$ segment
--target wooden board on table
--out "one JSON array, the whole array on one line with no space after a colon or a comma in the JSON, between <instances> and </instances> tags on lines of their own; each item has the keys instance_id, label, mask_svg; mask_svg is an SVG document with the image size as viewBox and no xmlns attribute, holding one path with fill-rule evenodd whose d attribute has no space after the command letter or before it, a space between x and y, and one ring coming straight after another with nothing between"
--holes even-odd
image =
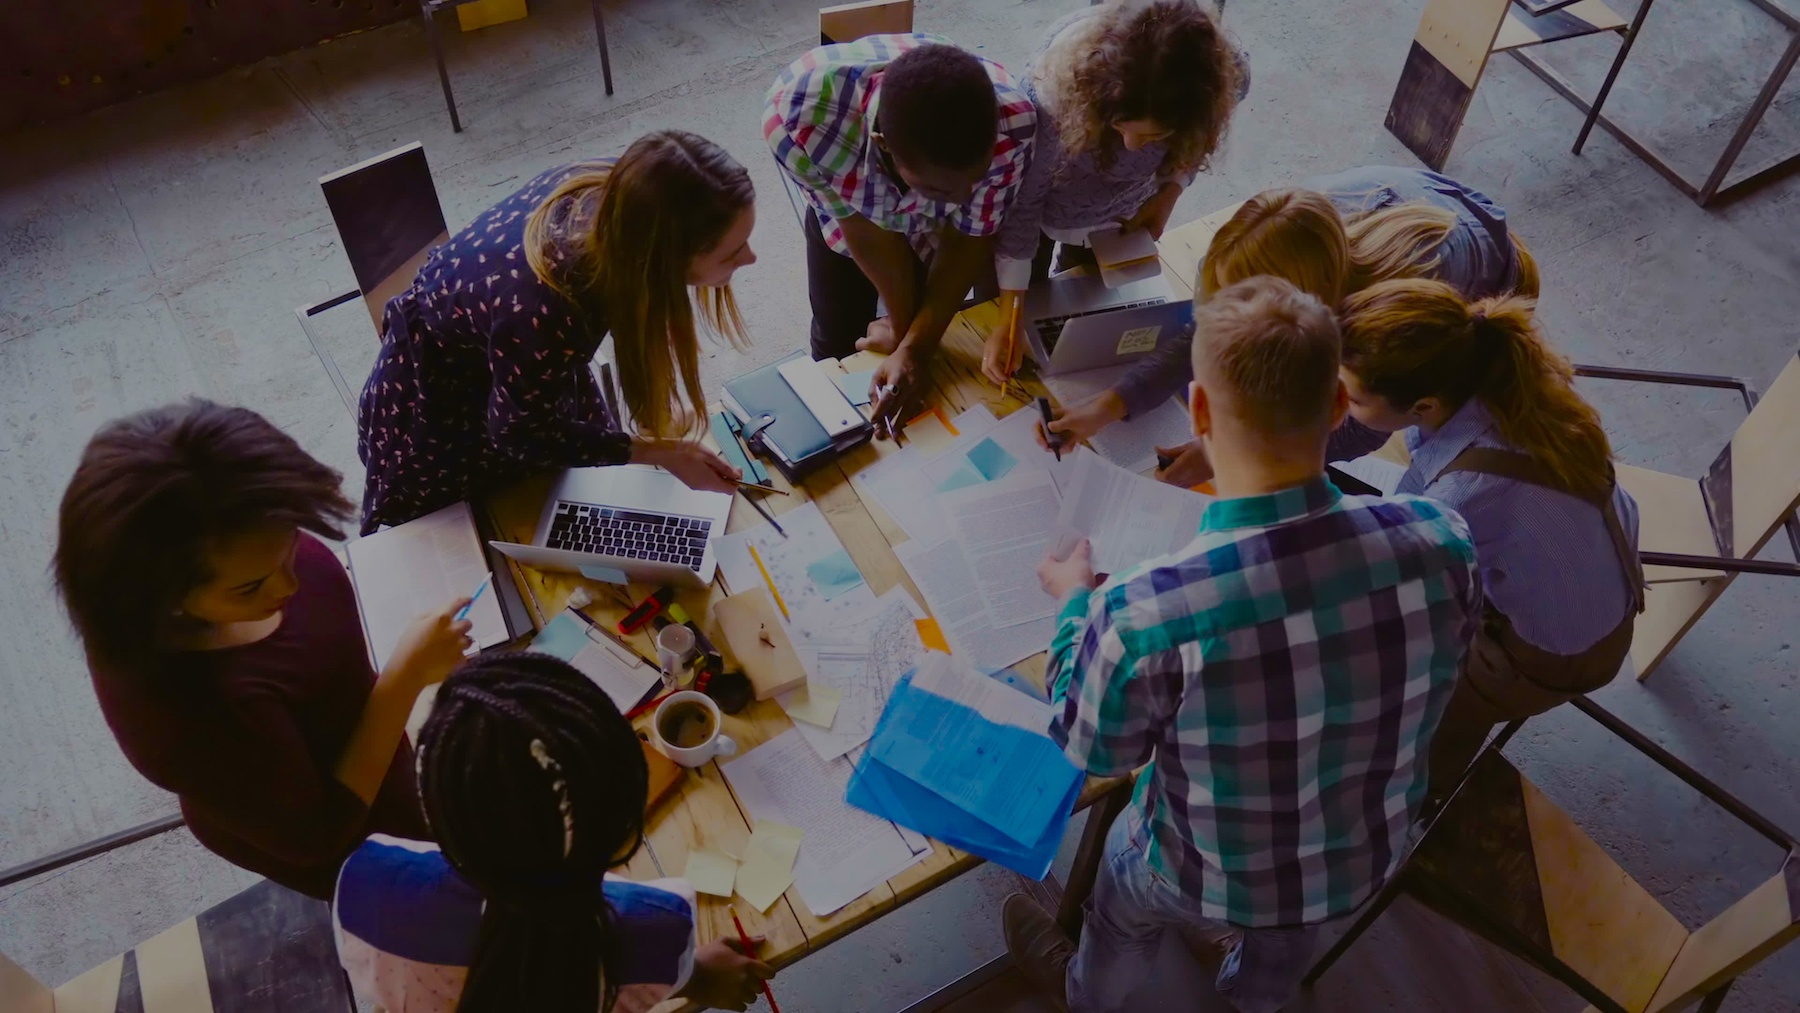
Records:
<instances>
[{"instance_id":1,"label":"wooden board on table","mask_svg":"<svg viewBox=\"0 0 1800 1013\"><path fill-rule=\"evenodd\" d=\"M1385 126L1434 171L1442 171L1504 19L1511 0L1429 0L1407 57L1385 118Z\"/></svg>"},{"instance_id":2,"label":"wooden board on table","mask_svg":"<svg viewBox=\"0 0 1800 1013\"><path fill-rule=\"evenodd\" d=\"M1201 218L1165 232L1159 247L1166 269L1165 277L1172 275L1180 279L1190 295L1198 288L1199 269L1217 231L1235 215L1245 202L1239 201L1210 213Z\"/></svg>"}]
</instances>

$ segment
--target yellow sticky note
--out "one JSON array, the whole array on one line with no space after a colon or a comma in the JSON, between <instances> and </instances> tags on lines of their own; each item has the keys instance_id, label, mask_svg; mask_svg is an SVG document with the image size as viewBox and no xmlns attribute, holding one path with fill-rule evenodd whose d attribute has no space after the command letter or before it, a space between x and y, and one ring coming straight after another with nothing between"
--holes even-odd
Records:
<instances>
[{"instance_id":1,"label":"yellow sticky note","mask_svg":"<svg viewBox=\"0 0 1800 1013\"><path fill-rule=\"evenodd\" d=\"M915 620L915 625L922 644L928 649L947 654L952 653L940 626L934 617Z\"/></svg>"},{"instance_id":2,"label":"yellow sticky note","mask_svg":"<svg viewBox=\"0 0 1800 1013\"><path fill-rule=\"evenodd\" d=\"M832 726L833 721L842 699L842 690L829 686L808 683L780 698L781 705L790 718L828 729Z\"/></svg>"},{"instance_id":3,"label":"yellow sticky note","mask_svg":"<svg viewBox=\"0 0 1800 1013\"><path fill-rule=\"evenodd\" d=\"M760 912L766 912L792 883L792 869L801 843L802 831L793 827L767 821L759 821L753 830L736 876L736 892Z\"/></svg>"},{"instance_id":4,"label":"yellow sticky note","mask_svg":"<svg viewBox=\"0 0 1800 1013\"><path fill-rule=\"evenodd\" d=\"M697 850L690 853L684 877L698 893L728 898L732 895L739 864L730 857L714 851Z\"/></svg>"}]
</instances>

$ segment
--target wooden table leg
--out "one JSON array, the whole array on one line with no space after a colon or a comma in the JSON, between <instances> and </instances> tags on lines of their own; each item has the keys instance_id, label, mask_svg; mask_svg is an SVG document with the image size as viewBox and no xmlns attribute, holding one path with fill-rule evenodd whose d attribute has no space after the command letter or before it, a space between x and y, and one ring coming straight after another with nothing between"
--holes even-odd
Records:
<instances>
[{"instance_id":1,"label":"wooden table leg","mask_svg":"<svg viewBox=\"0 0 1800 1013\"><path fill-rule=\"evenodd\" d=\"M1068 884L1062 895L1057 914L1057 923L1071 939L1079 939L1082 922L1082 909L1095 884L1099 865L1103 861L1106 837L1114 822L1129 801L1132 793L1133 781L1127 778L1090 807L1081 842L1075 857Z\"/></svg>"}]
</instances>

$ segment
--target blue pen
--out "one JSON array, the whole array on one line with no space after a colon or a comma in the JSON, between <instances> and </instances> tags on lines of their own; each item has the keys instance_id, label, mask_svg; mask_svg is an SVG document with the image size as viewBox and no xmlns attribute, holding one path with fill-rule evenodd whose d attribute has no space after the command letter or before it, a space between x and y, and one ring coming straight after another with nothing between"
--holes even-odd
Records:
<instances>
[{"instance_id":1,"label":"blue pen","mask_svg":"<svg viewBox=\"0 0 1800 1013\"><path fill-rule=\"evenodd\" d=\"M468 602L453 616L453 621L460 621L464 619L492 582L493 576L491 571L484 579L473 594Z\"/></svg>"}]
</instances>

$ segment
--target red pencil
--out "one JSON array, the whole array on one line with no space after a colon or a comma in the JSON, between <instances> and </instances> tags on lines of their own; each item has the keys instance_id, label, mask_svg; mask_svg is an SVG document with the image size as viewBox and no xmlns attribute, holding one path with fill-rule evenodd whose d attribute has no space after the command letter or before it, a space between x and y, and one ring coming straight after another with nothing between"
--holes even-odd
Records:
<instances>
[{"instance_id":1,"label":"red pencil","mask_svg":"<svg viewBox=\"0 0 1800 1013\"><path fill-rule=\"evenodd\" d=\"M728 904L728 910L744 947L747 956L753 956L751 941L736 913L734 906ZM780 1009L774 997L766 979L762 984L762 991L769 1004L772 1013L780 1013Z\"/></svg>"}]
</instances>

